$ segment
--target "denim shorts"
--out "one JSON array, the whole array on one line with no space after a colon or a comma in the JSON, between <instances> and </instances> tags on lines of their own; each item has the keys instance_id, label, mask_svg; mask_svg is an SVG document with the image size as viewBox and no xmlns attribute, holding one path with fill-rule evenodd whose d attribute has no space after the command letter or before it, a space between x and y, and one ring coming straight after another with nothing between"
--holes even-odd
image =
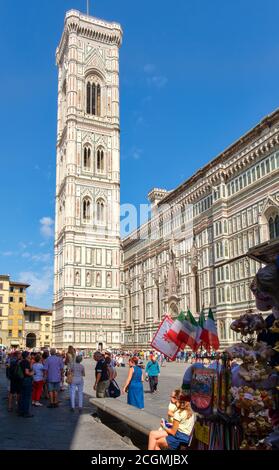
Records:
<instances>
[{"instance_id":1,"label":"denim shorts","mask_svg":"<svg viewBox=\"0 0 279 470\"><path fill-rule=\"evenodd\" d=\"M48 391L51 392L59 392L60 388L60 382L48 382Z\"/></svg>"},{"instance_id":2,"label":"denim shorts","mask_svg":"<svg viewBox=\"0 0 279 470\"><path fill-rule=\"evenodd\" d=\"M166 439L169 449L175 450L178 449L180 444L188 444L190 440L190 436L179 431L177 431L175 435L168 435L166 438Z\"/></svg>"}]
</instances>

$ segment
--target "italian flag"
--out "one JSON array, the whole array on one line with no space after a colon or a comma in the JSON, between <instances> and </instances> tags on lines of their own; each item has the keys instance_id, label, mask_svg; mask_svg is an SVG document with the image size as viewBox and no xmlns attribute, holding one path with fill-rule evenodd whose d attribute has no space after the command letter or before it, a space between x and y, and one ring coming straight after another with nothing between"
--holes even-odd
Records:
<instances>
[{"instance_id":1,"label":"italian flag","mask_svg":"<svg viewBox=\"0 0 279 470\"><path fill-rule=\"evenodd\" d=\"M197 325L196 336L196 349L194 350L197 350L199 346L202 346L201 335L204 328L205 320L204 310L202 308L202 311L201 311Z\"/></svg>"},{"instance_id":2,"label":"italian flag","mask_svg":"<svg viewBox=\"0 0 279 470\"><path fill-rule=\"evenodd\" d=\"M178 346L180 347L178 348L184 349L185 347L185 343L178 338L179 335L183 327L183 321L184 323L186 317L185 316L184 312L181 312L177 318L173 323L167 333L167 336L169 340Z\"/></svg>"},{"instance_id":3,"label":"italian flag","mask_svg":"<svg viewBox=\"0 0 279 470\"><path fill-rule=\"evenodd\" d=\"M217 350L219 349L219 340L217 332L217 328L215 322L211 308L209 310L208 317L204 325L204 327L200 337L200 339L203 343L205 347L209 352L210 348Z\"/></svg>"},{"instance_id":4,"label":"italian flag","mask_svg":"<svg viewBox=\"0 0 279 470\"><path fill-rule=\"evenodd\" d=\"M182 322L182 326L179 333L178 334L178 340L181 340L180 341L194 350L196 346L196 335L198 324L194 317L193 316L190 310L188 309L185 319Z\"/></svg>"}]
</instances>

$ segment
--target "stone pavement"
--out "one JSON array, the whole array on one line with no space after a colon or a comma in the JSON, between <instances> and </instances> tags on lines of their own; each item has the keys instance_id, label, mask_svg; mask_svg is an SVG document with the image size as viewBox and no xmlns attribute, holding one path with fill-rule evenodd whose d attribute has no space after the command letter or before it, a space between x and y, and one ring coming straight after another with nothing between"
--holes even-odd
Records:
<instances>
[{"instance_id":1,"label":"stone pavement","mask_svg":"<svg viewBox=\"0 0 279 470\"><path fill-rule=\"evenodd\" d=\"M188 364L180 363L174 363L168 362L165 367L161 368L161 373L159 377L159 384L158 388L159 392L155 394L149 394L149 383L144 382L144 389L145 411L147 411L158 416L158 423L161 418L166 416L169 400L170 402L170 395L173 389L178 388L182 385L182 381L185 370L188 366ZM86 359L83 363L86 371L85 386L85 390L88 395L92 395L94 393L92 388L95 364L93 360ZM117 372L118 376L116 380L122 389L128 374L128 366L125 367L118 367ZM117 399L122 401L127 402L127 396L126 394Z\"/></svg>"},{"instance_id":2,"label":"stone pavement","mask_svg":"<svg viewBox=\"0 0 279 470\"><path fill-rule=\"evenodd\" d=\"M106 450L135 449L135 447L123 441L119 435L101 423L95 421L92 415L95 410L88 400L96 395L93 390L95 362L87 358L83 363L86 371L84 394L84 407L81 416L76 410L74 414L70 410L68 391L60 393L60 406L56 409L48 409L46 400L42 400L44 407L40 408L32 407L33 418L26 419L18 417L15 412L7 413L7 386L4 369L0 369L0 450L26 449L71 450ZM149 384L144 382L145 396L145 410L158 416L158 426L161 417L166 415L170 394L172 389L180 386L185 369L187 364L168 363L161 370L161 374L159 378L159 392L153 395L149 394ZM117 368L118 375L117 380L120 386L123 387L128 373L128 367ZM121 396L120 400L126 402L127 398L126 394Z\"/></svg>"},{"instance_id":3,"label":"stone pavement","mask_svg":"<svg viewBox=\"0 0 279 470\"><path fill-rule=\"evenodd\" d=\"M32 407L33 418L22 418L17 416L15 412L11 413L7 412L7 386L4 369L0 369L0 450L24 450L28 449L47 450L117 450L121 449L126 450L131 450L136 449L132 444L130 445L124 442L119 435L108 428L101 423L97 423L91 415L94 411L93 407L89 402L90 397L85 393L84 409L81 415L76 411L73 414L70 410L68 392L61 392L60 397L61 402L59 408L55 409L48 409L46 400L42 400L45 406L41 408Z\"/></svg>"}]
</instances>

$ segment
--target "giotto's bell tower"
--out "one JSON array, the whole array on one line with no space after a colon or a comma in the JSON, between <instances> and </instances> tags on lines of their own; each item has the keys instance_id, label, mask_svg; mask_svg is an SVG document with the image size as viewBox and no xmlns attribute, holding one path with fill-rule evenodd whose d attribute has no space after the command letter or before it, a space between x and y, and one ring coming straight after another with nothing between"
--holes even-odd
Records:
<instances>
[{"instance_id":1,"label":"giotto's bell tower","mask_svg":"<svg viewBox=\"0 0 279 470\"><path fill-rule=\"evenodd\" d=\"M54 345L59 348L66 348L70 343L80 349L89 349L115 347L120 347L120 162L119 89L119 50L122 38L122 30L120 25L102 20L72 10L66 13L64 30L56 55L58 70L58 118L56 176L56 195L54 313Z\"/></svg>"}]
</instances>

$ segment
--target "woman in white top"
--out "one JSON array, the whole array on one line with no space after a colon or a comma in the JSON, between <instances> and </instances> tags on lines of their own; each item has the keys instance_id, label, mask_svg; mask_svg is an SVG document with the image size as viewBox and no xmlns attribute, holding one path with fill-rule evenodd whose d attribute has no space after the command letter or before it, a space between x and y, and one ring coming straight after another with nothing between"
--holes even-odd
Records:
<instances>
[{"instance_id":1,"label":"woman in white top","mask_svg":"<svg viewBox=\"0 0 279 470\"><path fill-rule=\"evenodd\" d=\"M167 434L167 437L151 438L154 437L150 435L149 442L149 450L160 450L166 448L177 450L181 444L188 445L190 441L191 435L194 427L195 421L195 416L186 397L185 398L182 394L176 402L177 409L174 413L173 420L173 425L171 428L167 428L163 422L161 423L162 427Z\"/></svg>"},{"instance_id":2,"label":"woman in white top","mask_svg":"<svg viewBox=\"0 0 279 470\"><path fill-rule=\"evenodd\" d=\"M168 407L168 427L172 427L174 415L177 410L177 399L178 401L180 394L181 396L181 389L174 389L176 390L172 391L171 396L170 395L171 400ZM157 430L151 431L149 434L148 450L153 450L156 441L161 438L169 436L162 425L166 424L164 420L161 420L161 427Z\"/></svg>"},{"instance_id":3,"label":"woman in white top","mask_svg":"<svg viewBox=\"0 0 279 470\"><path fill-rule=\"evenodd\" d=\"M42 362L42 358L40 354L35 355L35 361L33 365L33 372L34 370L32 389L32 405L39 407L39 406L43 406L40 402L40 400L42 393L44 382L44 366Z\"/></svg>"},{"instance_id":4,"label":"woman in white top","mask_svg":"<svg viewBox=\"0 0 279 470\"><path fill-rule=\"evenodd\" d=\"M82 356L80 355L81 356L76 356L76 358L75 362L71 364L70 369L71 374L70 393L71 407L71 411L74 411L75 407L75 399L76 389L78 392L78 402L79 412L83 411L82 410L83 402L83 390L85 373L84 366L81 364L82 360Z\"/></svg>"}]
</instances>

